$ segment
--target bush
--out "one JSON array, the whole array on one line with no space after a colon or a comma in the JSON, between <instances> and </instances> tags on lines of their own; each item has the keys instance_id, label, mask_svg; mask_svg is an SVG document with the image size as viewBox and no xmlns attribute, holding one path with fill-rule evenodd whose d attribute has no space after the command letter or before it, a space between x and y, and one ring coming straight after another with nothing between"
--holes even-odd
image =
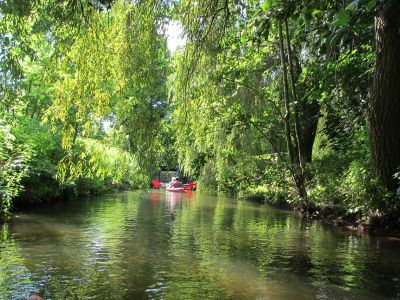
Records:
<instances>
[{"instance_id":1,"label":"bush","mask_svg":"<svg viewBox=\"0 0 400 300\"><path fill-rule=\"evenodd\" d=\"M47 125L41 124L38 120L20 117L9 124L0 119L0 220L7 220L12 204L21 206L28 203L48 202L56 198L64 197L67 193L72 196L80 194L99 193L112 189L147 187L148 177L141 172L136 160L133 155L116 147L107 146L98 140L78 138L72 150L68 151L61 148L61 138L58 132L52 132Z\"/></svg>"},{"instance_id":2,"label":"bush","mask_svg":"<svg viewBox=\"0 0 400 300\"><path fill-rule=\"evenodd\" d=\"M136 159L131 153L112 146L108 146L97 140L85 138L79 138L70 153L61 160L58 170L57 177L61 182L75 185L77 194L80 194L89 192L94 193L98 193L111 188L138 188L148 186L149 179L147 174L142 173Z\"/></svg>"},{"instance_id":3,"label":"bush","mask_svg":"<svg viewBox=\"0 0 400 300\"><path fill-rule=\"evenodd\" d=\"M60 197L63 192L63 188L60 184L55 175L57 171L58 163L65 154L65 151L60 147L61 140L60 135L56 132L52 132L48 126L41 124L37 119L29 119L19 118L17 123L14 127L14 132L17 142L23 145L29 150L28 172L21 182L24 188L16 199L15 204L20 204L28 202L33 203L41 202Z\"/></svg>"},{"instance_id":4,"label":"bush","mask_svg":"<svg viewBox=\"0 0 400 300\"><path fill-rule=\"evenodd\" d=\"M17 196L23 190L23 186L21 183L22 179L28 174L28 163L30 156L29 148L22 144L19 144L11 130L11 126L5 123L4 120L0 120L0 199L0 222L8 219L10 210L12 203L12 199Z\"/></svg>"}]
</instances>

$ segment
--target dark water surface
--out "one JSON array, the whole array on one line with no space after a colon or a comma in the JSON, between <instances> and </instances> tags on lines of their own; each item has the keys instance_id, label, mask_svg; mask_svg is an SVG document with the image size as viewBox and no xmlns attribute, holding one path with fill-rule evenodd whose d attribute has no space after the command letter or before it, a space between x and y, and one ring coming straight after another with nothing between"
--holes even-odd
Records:
<instances>
[{"instance_id":1,"label":"dark water surface","mask_svg":"<svg viewBox=\"0 0 400 300\"><path fill-rule=\"evenodd\" d=\"M33 292L40 292L48 299L383 299L400 299L400 244L397 240L328 230L321 223L307 221L291 212L274 209L261 204L219 196L212 196L195 192L180 194L167 193L162 191L131 192L50 205L22 213L0 229L0 299L17 299Z\"/></svg>"}]
</instances>

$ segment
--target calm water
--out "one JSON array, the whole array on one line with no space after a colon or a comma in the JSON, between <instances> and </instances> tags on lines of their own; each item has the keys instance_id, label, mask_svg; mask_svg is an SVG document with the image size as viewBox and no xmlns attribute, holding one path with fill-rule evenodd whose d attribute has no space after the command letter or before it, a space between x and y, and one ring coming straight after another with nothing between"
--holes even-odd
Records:
<instances>
[{"instance_id":1,"label":"calm water","mask_svg":"<svg viewBox=\"0 0 400 300\"><path fill-rule=\"evenodd\" d=\"M319 223L304 220L292 212L278 210L256 203L192 192L183 194L168 194L162 191L132 192L51 205L20 214L8 225L0 229L0 299L17 299L33 292L40 292L48 299L375 299L400 298L400 243L395 239L373 237L329 230Z\"/></svg>"}]
</instances>

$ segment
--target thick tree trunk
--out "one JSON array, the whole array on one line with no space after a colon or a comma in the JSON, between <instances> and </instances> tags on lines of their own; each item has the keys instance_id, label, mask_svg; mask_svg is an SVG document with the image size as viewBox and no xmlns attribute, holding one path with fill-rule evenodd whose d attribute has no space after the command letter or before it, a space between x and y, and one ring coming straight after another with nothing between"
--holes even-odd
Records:
<instances>
[{"instance_id":1,"label":"thick tree trunk","mask_svg":"<svg viewBox=\"0 0 400 300\"><path fill-rule=\"evenodd\" d=\"M302 154L305 160L305 164L312 162L312 151L317 131L318 124L320 111L320 106L318 101L300 101L297 103L297 107L299 114L300 119L299 122L301 129L300 133L301 137L302 145ZM289 53L291 57L290 60L292 64L291 68L293 73L293 82L297 82L301 71L301 66L297 55L295 49ZM287 33L289 37L288 31L287 27ZM294 95L295 99L298 97ZM290 39L288 44L290 45ZM295 91L296 95L298 93Z\"/></svg>"},{"instance_id":2,"label":"thick tree trunk","mask_svg":"<svg viewBox=\"0 0 400 300\"><path fill-rule=\"evenodd\" d=\"M312 160L312 151L317 131L318 124L320 111L320 107L319 103L315 101L311 103L304 103L302 108L303 128L303 137L304 155L307 163L310 163Z\"/></svg>"},{"instance_id":3,"label":"thick tree trunk","mask_svg":"<svg viewBox=\"0 0 400 300\"><path fill-rule=\"evenodd\" d=\"M376 61L375 70L369 106L369 125L374 161L377 172L384 186L390 191L394 191L398 186L398 181L392 176L397 172L400 165L400 31L400 1L386 1L380 10L380 14L375 17L376 47Z\"/></svg>"}]
</instances>

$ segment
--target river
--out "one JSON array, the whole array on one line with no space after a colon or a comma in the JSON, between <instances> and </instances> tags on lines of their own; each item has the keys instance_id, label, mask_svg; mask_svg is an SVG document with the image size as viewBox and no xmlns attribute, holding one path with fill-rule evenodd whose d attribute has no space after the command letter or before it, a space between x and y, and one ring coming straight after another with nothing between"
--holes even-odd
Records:
<instances>
[{"instance_id":1,"label":"river","mask_svg":"<svg viewBox=\"0 0 400 300\"><path fill-rule=\"evenodd\" d=\"M394 299L400 298L400 241L394 239L329 229L317 221L308 221L293 212L273 208L259 203L226 197L192 192L180 194L154 190L129 192L55 203L18 213L11 222L0 229L0 299L19 299L27 296L32 292L39 292L47 299Z\"/></svg>"}]
</instances>

